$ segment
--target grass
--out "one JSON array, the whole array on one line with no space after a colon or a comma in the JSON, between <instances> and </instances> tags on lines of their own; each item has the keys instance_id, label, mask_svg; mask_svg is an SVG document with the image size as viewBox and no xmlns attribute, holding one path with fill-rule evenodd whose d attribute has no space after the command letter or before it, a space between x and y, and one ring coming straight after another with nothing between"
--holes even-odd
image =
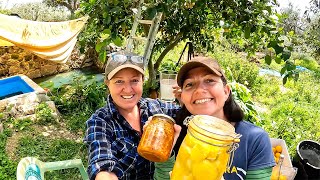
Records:
<instances>
[{"instance_id":1,"label":"grass","mask_svg":"<svg viewBox=\"0 0 320 180\"><path fill-rule=\"evenodd\" d=\"M19 141L19 147L17 150L17 155L20 157L26 157L31 155L40 159L44 162L59 161L71 159L81 159L85 164L85 168L87 166L85 156L86 158L86 149L83 143L78 143L71 140L67 140L62 138L60 139L52 139L39 135L32 136L28 135L29 136L22 137ZM45 175L46 179L82 179L78 169L66 169L68 170L63 170L48 172Z\"/></svg>"}]
</instances>

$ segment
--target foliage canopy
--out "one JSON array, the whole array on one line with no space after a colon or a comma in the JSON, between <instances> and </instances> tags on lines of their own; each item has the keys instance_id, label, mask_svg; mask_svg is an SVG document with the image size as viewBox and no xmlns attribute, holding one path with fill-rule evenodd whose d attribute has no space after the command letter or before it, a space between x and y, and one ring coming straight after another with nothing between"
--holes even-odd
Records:
<instances>
[{"instance_id":1,"label":"foliage canopy","mask_svg":"<svg viewBox=\"0 0 320 180\"><path fill-rule=\"evenodd\" d=\"M150 78L154 79L161 62L167 53L179 43L184 40L190 40L198 51L213 51L213 41L218 38L217 33L229 39L239 37L246 39L245 50L251 53L255 52L259 47L268 47L274 50L275 56L266 55L266 61L270 64L273 56L278 64L282 60L287 61L290 57L292 48L285 45L281 35L281 31L278 31L274 17L273 6L277 4L276 0L263 0L257 1L247 0L235 1L225 0L219 1L197 0L180 0L176 1L170 0L147 0L143 5L143 19L150 19L154 16L156 12L163 12L164 14L159 30L160 35L155 45L153 52L160 52L159 57L150 60L148 68ZM83 34L81 42L82 46L86 45L95 46L102 60L105 55L106 46L110 43L118 45L122 45L123 41L129 33L131 28L134 16L132 9L137 7L139 3L137 0L133 1L125 0L121 1L117 0L82 0L80 3L80 13L87 14L91 17L88 23L87 28ZM285 63L282 73L286 73L285 80L296 75L292 70L295 68L291 63ZM148 29L144 26L144 30Z\"/></svg>"}]
</instances>

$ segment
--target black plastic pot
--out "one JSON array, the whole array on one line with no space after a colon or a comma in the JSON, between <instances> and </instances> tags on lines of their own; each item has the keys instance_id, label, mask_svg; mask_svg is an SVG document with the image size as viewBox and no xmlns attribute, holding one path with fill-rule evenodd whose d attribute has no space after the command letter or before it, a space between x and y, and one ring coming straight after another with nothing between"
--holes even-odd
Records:
<instances>
[{"instance_id":1,"label":"black plastic pot","mask_svg":"<svg viewBox=\"0 0 320 180\"><path fill-rule=\"evenodd\" d=\"M310 140L306 140L302 141L298 144L296 149L296 153L293 160L293 165L294 165L298 168L298 172L296 178L294 179L301 179L316 180L320 180L320 144L317 142Z\"/></svg>"}]
</instances>

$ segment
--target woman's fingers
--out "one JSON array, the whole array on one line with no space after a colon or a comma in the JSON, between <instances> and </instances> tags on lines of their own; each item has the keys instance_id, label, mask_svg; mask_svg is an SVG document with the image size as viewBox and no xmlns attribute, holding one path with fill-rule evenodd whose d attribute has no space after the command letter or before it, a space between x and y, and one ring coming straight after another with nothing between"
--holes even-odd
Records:
<instances>
[{"instance_id":1,"label":"woman's fingers","mask_svg":"<svg viewBox=\"0 0 320 180\"><path fill-rule=\"evenodd\" d=\"M179 86L175 85L171 87L173 88L173 93L174 94L176 98L181 98L181 88Z\"/></svg>"},{"instance_id":2,"label":"woman's fingers","mask_svg":"<svg viewBox=\"0 0 320 180\"><path fill-rule=\"evenodd\" d=\"M145 129L151 120L152 118L152 116L150 116L146 122L143 127L143 131L145 131Z\"/></svg>"},{"instance_id":3,"label":"woman's fingers","mask_svg":"<svg viewBox=\"0 0 320 180\"><path fill-rule=\"evenodd\" d=\"M174 136L173 147L174 147L179 136L181 131L181 126L180 126L176 124L174 124Z\"/></svg>"},{"instance_id":4,"label":"woman's fingers","mask_svg":"<svg viewBox=\"0 0 320 180\"><path fill-rule=\"evenodd\" d=\"M173 89L173 93L175 97L179 102L182 107L183 104L181 100L181 93L182 91L180 87L176 85L172 86Z\"/></svg>"}]
</instances>

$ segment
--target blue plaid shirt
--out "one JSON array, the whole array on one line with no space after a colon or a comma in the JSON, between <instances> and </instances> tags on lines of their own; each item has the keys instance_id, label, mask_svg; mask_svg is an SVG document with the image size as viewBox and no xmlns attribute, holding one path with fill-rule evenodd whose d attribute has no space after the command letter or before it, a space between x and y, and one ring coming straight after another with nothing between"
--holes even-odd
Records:
<instances>
[{"instance_id":1,"label":"blue plaid shirt","mask_svg":"<svg viewBox=\"0 0 320 180\"><path fill-rule=\"evenodd\" d=\"M97 110L86 123L87 128L84 142L88 144L89 160L88 172L90 179L95 179L98 172L103 171L113 172L117 175L119 179L128 179L132 180L137 179L141 180L153 178L154 168L154 164L140 156L137 152L137 147L141 138L140 134L135 130L131 126L119 112L116 107L110 95L108 96L106 106ZM176 113L179 109L179 106L169 103L165 103L161 101L147 98L141 98L138 104L140 110L141 126L142 127L151 115L160 113L168 115L175 118Z\"/></svg>"}]
</instances>

